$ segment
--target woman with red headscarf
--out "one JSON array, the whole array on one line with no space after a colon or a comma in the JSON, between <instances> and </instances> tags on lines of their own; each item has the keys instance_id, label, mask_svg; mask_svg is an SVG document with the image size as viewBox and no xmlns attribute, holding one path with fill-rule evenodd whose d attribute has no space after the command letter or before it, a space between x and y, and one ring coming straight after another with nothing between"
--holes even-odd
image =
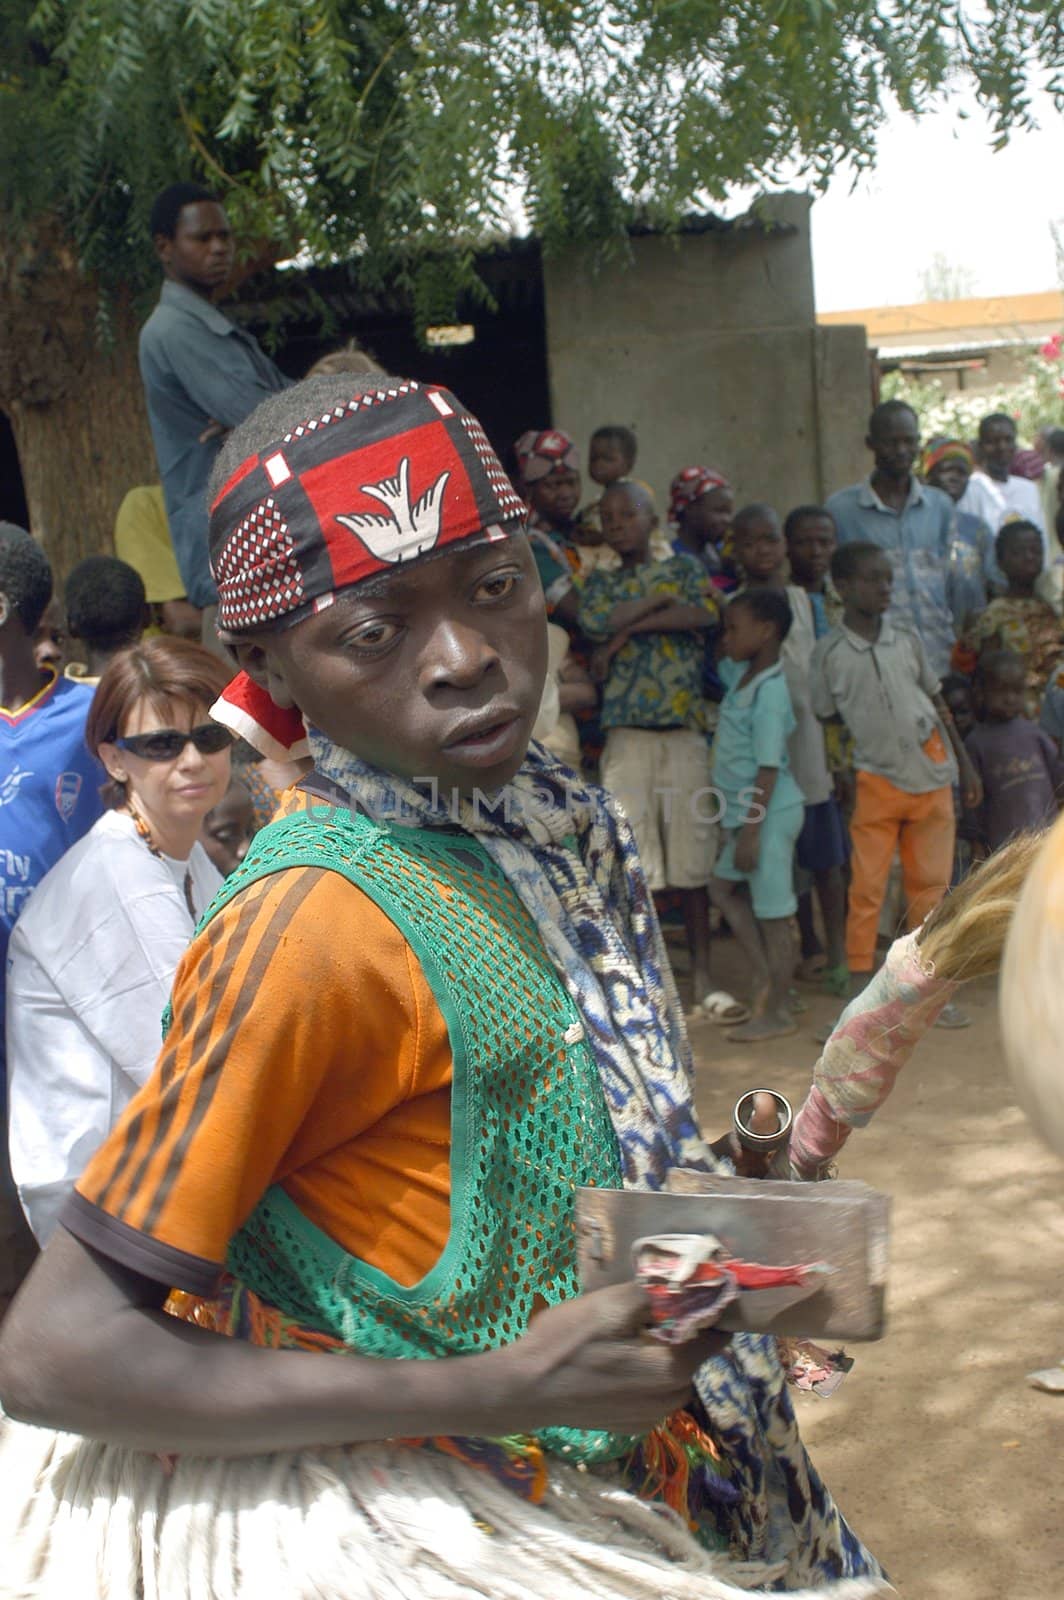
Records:
<instances>
[{"instance_id":1,"label":"woman with red headscarf","mask_svg":"<svg viewBox=\"0 0 1064 1600\"><path fill-rule=\"evenodd\" d=\"M729 534L734 508L733 492L728 480L718 472L702 466L689 466L679 471L670 484L669 519L677 531L674 546L676 552L694 554L705 566L715 587L726 592L735 587L735 578L728 573L723 551Z\"/></svg>"}]
</instances>

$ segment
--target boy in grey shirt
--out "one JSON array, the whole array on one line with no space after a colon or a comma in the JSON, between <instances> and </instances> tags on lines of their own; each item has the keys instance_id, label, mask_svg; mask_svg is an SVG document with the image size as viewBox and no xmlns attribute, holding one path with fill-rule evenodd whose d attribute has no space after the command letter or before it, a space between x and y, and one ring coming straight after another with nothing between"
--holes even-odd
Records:
<instances>
[{"instance_id":1,"label":"boy in grey shirt","mask_svg":"<svg viewBox=\"0 0 1064 1600\"><path fill-rule=\"evenodd\" d=\"M862 982L873 970L877 927L895 849L900 851L910 928L918 926L945 893L951 880L955 831L952 785L958 774L966 806L979 803L979 782L957 735L918 636L907 626L887 622L884 615L891 603L892 571L889 560L874 543L854 542L841 546L832 557L831 576L844 603L842 623L817 642L811 662L811 696L814 709L821 720L843 720L855 741L856 804L851 824L852 856L846 943L849 969Z\"/></svg>"}]
</instances>

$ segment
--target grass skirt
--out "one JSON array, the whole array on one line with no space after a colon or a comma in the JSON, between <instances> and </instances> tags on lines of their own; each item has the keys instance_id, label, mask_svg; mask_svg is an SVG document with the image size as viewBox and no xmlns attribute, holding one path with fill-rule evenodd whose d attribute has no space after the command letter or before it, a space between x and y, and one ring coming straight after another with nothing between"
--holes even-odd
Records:
<instances>
[{"instance_id":1,"label":"grass skirt","mask_svg":"<svg viewBox=\"0 0 1064 1600\"><path fill-rule=\"evenodd\" d=\"M781 1568L737 1563L700 1547L673 1511L645 1503L596 1474L563 1465L553 1468L545 1502L531 1505L480 1470L432 1451L380 1444L225 1459L185 1456L173 1460L6 1421L0 1423L0 1598L6 1600L284 1600L749 1600L750 1591L775 1591ZM790 1593L793 1600L860 1600L890 1592L883 1580L856 1578Z\"/></svg>"}]
</instances>

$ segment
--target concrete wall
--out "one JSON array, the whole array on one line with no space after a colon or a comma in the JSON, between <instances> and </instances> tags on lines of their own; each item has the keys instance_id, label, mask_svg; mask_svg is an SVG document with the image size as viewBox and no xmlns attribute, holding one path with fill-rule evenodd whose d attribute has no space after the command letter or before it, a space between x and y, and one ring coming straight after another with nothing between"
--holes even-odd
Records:
<instances>
[{"instance_id":1,"label":"concrete wall","mask_svg":"<svg viewBox=\"0 0 1064 1600\"><path fill-rule=\"evenodd\" d=\"M543 263L553 424L575 435L583 451L594 427L612 421L633 426L640 440L637 474L653 484L664 512L669 479L685 465L702 464L721 470L735 483L738 500L766 499L783 512L796 503L821 497L869 470L862 442L871 394L863 328L816 328L806 196L783 195L766 202L764 216L790 226L776 235L751 226L726 232L632 239L633 260L593 275L578 255Z\"/></svg>"}]
</instances>

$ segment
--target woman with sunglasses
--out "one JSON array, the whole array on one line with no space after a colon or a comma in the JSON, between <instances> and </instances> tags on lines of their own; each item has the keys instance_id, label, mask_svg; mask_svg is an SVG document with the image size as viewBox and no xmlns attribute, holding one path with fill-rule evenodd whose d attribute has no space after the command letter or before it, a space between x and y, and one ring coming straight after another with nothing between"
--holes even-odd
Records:
<instances>
[{"instance_id":1,"label":"woman with sunglasses","mask_svg":"<svg viewBox=\"0 0 1064 1600\"><path fill-rule=\"evenodd\" d=\"M10 1150L21 1202L39 1243L44 1243L77 1176L153 1067L174 972L198 920L222 880L198 840L204 817L224 797L229 781L231 734L209 718L209 708L230 677L224 664L196 643L160 636L123 651L104 669L86 723L86 741L109 775L102 795L109 808L85 837L62 857L41 883L13 931L7 981Z\"/></svg>"}]
</instances>

